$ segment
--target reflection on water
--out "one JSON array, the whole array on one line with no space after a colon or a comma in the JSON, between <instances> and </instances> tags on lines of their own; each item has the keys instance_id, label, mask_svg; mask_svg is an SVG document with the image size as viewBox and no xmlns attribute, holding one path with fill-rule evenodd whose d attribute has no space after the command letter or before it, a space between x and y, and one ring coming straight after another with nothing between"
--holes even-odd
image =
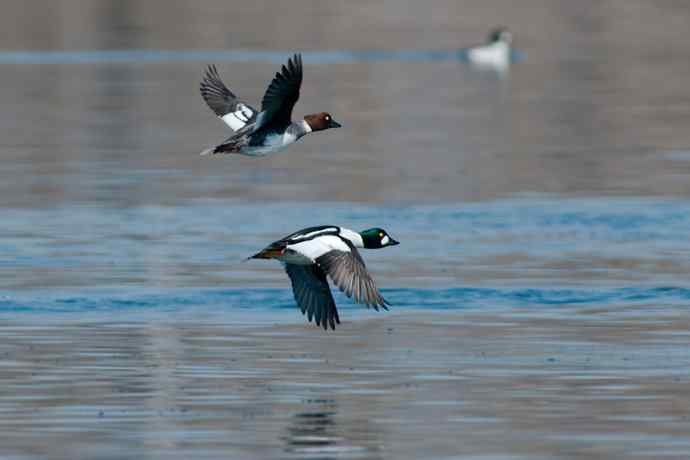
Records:
<instances>
[{"instance_id":1,"label":"reflection on water","mask_svg":"<svg viewBox=\"0 0 690 460\"><path fill-rule=\"evenodd\" d=\"M4 458L101 458L323 458L413 458L492 455L496 458L551 458L563 450L586 459L593 450L607 458L658 458L670 452L678 459L690 456L687 392L690 364L687 349L689 318L683 310L650 305L607 310L585 307L554 315L556 310L537 311L530 309L485 313L478 309L461 314L389 313L375 320L343 323L338 331L328 333L303 325L249 325L230 310L115 317L104 313L86 318L24 317L3 322L0 349L0 455Z\"/></svg>"},{"instance_id":2,"label":"reflection on water","mask_svg":"<svg viewBox=\"0 0 690 460\"><path fill-rule=\"evenodd\" d=\"M306 456L310 458L333 459L337 451L334 447L340 444L341 439L338 434L335 418L337 411L337 403L332 400L320 400L308 400L304 402L305 408L311 408L310 412L300 412L292 415L293 423L288 426L288 434L285 439L286 443L286 452L302 458Z\"/></svg>"}]
</instances>

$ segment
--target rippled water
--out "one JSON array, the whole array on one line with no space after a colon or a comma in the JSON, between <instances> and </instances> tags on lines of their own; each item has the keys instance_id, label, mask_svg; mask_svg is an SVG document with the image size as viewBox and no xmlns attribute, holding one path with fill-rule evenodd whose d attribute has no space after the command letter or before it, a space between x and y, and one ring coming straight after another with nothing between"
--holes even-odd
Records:
<instances>
[{"instance_id":1,"label":"rippled water","mask_svg":"<svg viewBox=\"0 0 690 460\"><path fill-rule=\"evenodd\" d=\"M5 321L1 348L3 381L0 396L2 451L14 458L128 457L213 458L241 456L271 458L420 458L426 455L501 458L605 457L682 458L688 450L688 324L688 316L671 307L634 301L625 308L568 309L568 315L553 316L529 304L492 314L480 308L458 315L431 311L394 312L364 321L346 321L336 333L295 325L270 326L255 312L245 318L234 295L226 293L224 306L216 309L121 307L87 313L82 317L57 313ZM271 314L271 321L291 322L285 313Z\"/></svg>"},{"instance_id":2,"label":"rippled water","mask_svg":"<svg viewBox=\"0 0 690 460\"><path fill-rule=\"evenodd\" d=\"M4 5L0 28L4 31L0 61L0 207L0 457L9 459L220 458L403 458L474 459L690 458L689 339L690 205L690 94L687 90L690 9L681 2L614 1L604 2L489 1L291 2L289 8L270 2L207 1L203 3L58 0L48 3ZM392 308L387 312L368 311L336 292L342 325L329 333L308 324L294 304L287 277L278 263L242 260L270 242L297 229L318 224L337 224L356 229L384 226L402 245L362 254ZM256 105L276 67L295 51L304 52L305 78L296 114L328 110L345 128L310 136L273 158L200 158L197 153L229 133L203 104L197 88L205 63L216 63L225 81L242 97ZM479 43L497 22L508 25L517 37L515 61L508 71L472 68L464 60L464 47Z\"/></svg>"},{"instance_id":3,"label":"rippled water","mask_svg":"<svg viewBox=\"0 0 690 460\"><path fill-rule=\"evenodd\" d=\"M686 232L690 225L690 201L678 199L520 199L450 205L369 206L360 204L324 203L240 204L232 201L198 202L185 206L145 206L118 208L85 205L32 209L5 209L6 222L0 232L0 286L9 289L132 287L286 287L286 277L277 263L243 260L269 243L299 228L321 224L338 224L360 230L376 225L386 228L403 244L398 248L364 251L364 256L383 289L406 287L436 288L484 286L500 288L522 287L633 288L687 287L690 247Z\"/></svg>"}]
</instances>

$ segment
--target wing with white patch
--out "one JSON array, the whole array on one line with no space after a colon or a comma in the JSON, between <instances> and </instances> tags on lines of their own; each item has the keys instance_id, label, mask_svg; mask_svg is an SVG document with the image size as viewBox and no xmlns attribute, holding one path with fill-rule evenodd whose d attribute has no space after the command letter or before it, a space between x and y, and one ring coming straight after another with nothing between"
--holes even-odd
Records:
<instances>
[{"instance_id":1,"label":"wing with white patch","mask_svg":"<svg viewBox=\"0 0 690 460\"><path fill-rule=\"evenodd\" d=\"M380 307L387 310L388 303L379 292L374 281L369 274L362 258L357 250L351 243L347 242L349 251L333 250L328 252L316 258L316 262L331 278L341 291L342 291L349 297L354 297L355 303L362 303L372 307L377 310Z\"/></svg>"},{"instance_id":2,"label":"wing with white patch","mask_svg":"<svg viewBox=\"0 0 690 460\"><path fill-rule=\"evenodd\" d=\"M233 130L238 131L247 125L255 122L258 114L257 110L240 100L225 86L218 73L215 65L210 65L207 69L203 79L200 85L200 91L202 96L208 105L214 112L221 119Z\"/></svg>"},{"instance_id":3,"label":"wing with white patch","mask_svg":"<svg viewBox=\"0 0 690 460\"><path fill-rule=\"evenodd\" d=\"M338 313L324 272L316 265L301 265L285 264L285 269L291 281L294 297L296 302L303 314L306 314L309 321L313 320L317 326L321 326L326 330L329 325L331 329L335 330L335 324L340 324Z\"/></svg>"}]
</instances>

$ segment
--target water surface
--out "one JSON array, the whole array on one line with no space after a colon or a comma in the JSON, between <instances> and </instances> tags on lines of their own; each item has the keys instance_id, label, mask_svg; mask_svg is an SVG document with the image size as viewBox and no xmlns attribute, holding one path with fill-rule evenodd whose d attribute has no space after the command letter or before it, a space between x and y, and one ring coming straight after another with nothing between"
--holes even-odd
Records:
<instances>
[{"instance_id":1,"label":"water surface","mask_svg":"<svg viewBox=\"0 0 690 460\"><path fill-rule=\"evenodd\" d=\"M325 2L161 2L61 0L4 4L0 24L0 156L0 457L13 459L138 458L482 459L689 458L690 452L688 348L690 172L689 9L683 2L597 1ZM369 311L336 294L343 325L329 333L308 324L294 305L286 276L278 264L242 260L268 243L295 230L315 224L337 224L356 229L384 226L402 245L363 255L392 308L390 312ZM199 98L198 84L206 64L215 63L230 88L256 106L277 66L296 50L304 53L305 79L295 115L328 110L345 128L313 135L273 158L200 158L197 153L230 134ZM507 72L473 69L463 62L461 49L479 43L499 22L512 28L521 57Z\"/></svg>"}]
</instances>

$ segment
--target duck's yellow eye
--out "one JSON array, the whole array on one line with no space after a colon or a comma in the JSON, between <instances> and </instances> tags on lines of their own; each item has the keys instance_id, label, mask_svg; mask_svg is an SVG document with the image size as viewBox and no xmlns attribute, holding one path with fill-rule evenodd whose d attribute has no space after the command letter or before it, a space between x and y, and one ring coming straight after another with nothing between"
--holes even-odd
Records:
<instances>
[{"instance_id":1,"label":"duck's yellow eye","mask_svg":"<svg viewBox=\"0 0 690 460\"><path fill-rule=\"evenodd\" d=\"M327 121L330 120L330 116L326 116L325 118Z\"/></svg>"},{"instance_id":2,"label":"duck's yellow eye","mask_svg":"<svg viewBox=\"0 0 690 460\"><path fill-rule=\"evenodd\" d=\"M381 238L384 236L384 233L380 232L379 235Z\"/></svg>"}]
</instances>

